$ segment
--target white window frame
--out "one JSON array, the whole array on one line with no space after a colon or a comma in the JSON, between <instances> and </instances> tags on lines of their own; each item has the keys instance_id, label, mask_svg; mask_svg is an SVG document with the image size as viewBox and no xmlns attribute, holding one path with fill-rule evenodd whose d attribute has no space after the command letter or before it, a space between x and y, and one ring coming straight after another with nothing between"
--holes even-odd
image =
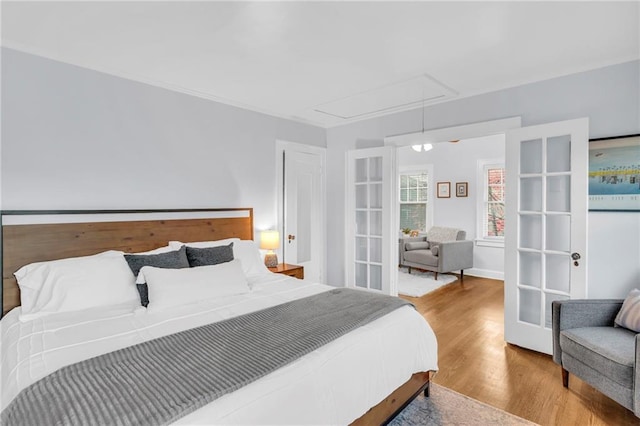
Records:
<instances>
[{"instance_id":1,"label":"white window frame","mask_svg":"<svg viewBox=\"0 0 640 426\"><path fill-rule=\"evenodd\" d=\"M480 190L477 199L477 216L476 245L480 246L495 247L504 247L504 236L500 236L492 237L485 235L486 208L485 201L488 197L487 169L492 168L501 168L505 169L505 158L495 158L489 159L478 160L477 165L477 180Z\"/></svg>"},{"instance_id":2,"label":"white window frame","mask_svg":"<svg viewBox=\"0 0 640 426\"><path fill-rule=\"evenodd\" d=\"M433 164L425 164L427 165L413 166L400 166L397 179L397 211L399 212L401 202L400 197L400 176L410 174L420 174L424 173L427 174L427 194L425 226L425 232L431 228L433 223L434 205L433 201L434 197L433 184ZM399 227L399 222L400 218L398 214L398 229Z\"/></svg>"}]
</instances>

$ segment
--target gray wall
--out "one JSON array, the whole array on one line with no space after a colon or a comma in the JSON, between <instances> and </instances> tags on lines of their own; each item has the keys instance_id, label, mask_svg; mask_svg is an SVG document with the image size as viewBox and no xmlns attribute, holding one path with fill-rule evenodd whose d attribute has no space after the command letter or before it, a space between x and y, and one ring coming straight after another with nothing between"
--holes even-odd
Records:
<instances>
[{"instance_id":1,"label":"gray wall","mask_svg":"<svg viewBox=\"0 0 640 426\"><path fill-rule=\"evenodd\" d=\"M426 130L517 116L522 116L522 125L526 126L582 117L590 117L590 138L640 133L640 60L627 63L498 91L427 107L425 123ZM331 196L328 200L328 233L328 283L340 283L344 281L344 213L345 152L362 144L381 143L385 136L420 131L422 109L417 109L334 128L327 130L328 168L328 189ZM606 213L594 212L589 214L589 243L589 297L612 297L625 296L629 289L640 285L640 213Z\"/></svg>"},{"instance_id":2,"label":"gray wall","mask_svg":"<svg viewBox=\"0 0 640 426\"><path fill-rule=\"evenodd\" d=\"M385 136L420 131L422 110L418 109L326 130L237 108L2 48L2 144L0 148L0 202L3 209L143 208L216 207L250 206L255 208L256 228L263 229L276 225L275 140L280 139L327 147L328 175L328 282L340 285L344 280L344 200L345 152L350 149L380 143ZM586 116L590 117L591 137L640 133L639 81L640 63L637 61L432 106L426 109L426 129L438 128L520 115L524 126ZM589 213L589 265L590 293L591 297L622 296L629 288L640 285L640 213Z\"/></svg>"},{"instance_id":3,"label":"gray wall","mask_svg":"<svg viewBox=\"0 0 640 426\"><path fill-rule=\"evenodd\" d=\"M256 229L264 229L277 225L275 139L325 146L325 130L128 80L8 49L2 48L2 90L1 203L2 209L76 209L238 207L254 207Z\"/></svg>"}]
</instances>

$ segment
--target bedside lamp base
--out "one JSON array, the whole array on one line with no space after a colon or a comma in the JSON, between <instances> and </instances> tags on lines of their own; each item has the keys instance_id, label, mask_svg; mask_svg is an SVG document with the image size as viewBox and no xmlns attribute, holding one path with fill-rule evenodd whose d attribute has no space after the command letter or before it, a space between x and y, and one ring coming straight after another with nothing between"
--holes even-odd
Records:
<instances>
[{"instance_id":1,"label":"bedside lamp base","mask_svg":"<svg viewBox=\"0 0 640 426\"><path fill-rule=\"evenodd\" d=\"M271 268L275 267L278 265L278 261L277 256L275 253L267 253L265 256L265 263L266 267Z\"/></svg>"}]
</instances>

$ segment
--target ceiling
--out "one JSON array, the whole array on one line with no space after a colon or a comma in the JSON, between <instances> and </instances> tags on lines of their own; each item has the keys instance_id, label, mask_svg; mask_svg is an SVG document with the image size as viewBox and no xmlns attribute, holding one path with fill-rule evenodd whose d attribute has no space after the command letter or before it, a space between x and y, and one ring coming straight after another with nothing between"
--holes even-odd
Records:
<instances>
[{"instance_id":1,"label":"ceiling","mask_svg":"<svg viewBox=\"0 0 640 426\"><path fill-rule=\"evenodd\" d=\"M68 63L261 112L326 127L459 98L640 58L640 2L191 2L2 2L2 45Z\"/></svg>"}]
</instances>

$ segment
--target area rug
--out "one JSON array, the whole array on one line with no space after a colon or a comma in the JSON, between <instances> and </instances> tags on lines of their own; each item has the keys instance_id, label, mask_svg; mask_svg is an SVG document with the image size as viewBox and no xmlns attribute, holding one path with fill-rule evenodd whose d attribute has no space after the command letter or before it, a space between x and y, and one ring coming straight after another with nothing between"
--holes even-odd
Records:
<instances>
[{"instance_id":1,"label":"area rug","mask_svg":"<svg viewBox=\"0 0 640 426\"><path fill-rule=\"evenodd\" d=\"M430 397L426 398L421 394L388 424L392 426L433 425L466 425L471 426L502 425L531 426L536 424L451 390L433 383L431 383Z\"/></svg>"},{"instance_id":2,"label":"area rug","mask_svg":"<svg viewBox=\"0 0 640 426\"><path fill-rule=\"evenodd\" d=\"M421 271L413 269L410 275L407 268L400 268L398 275L398 291L400 294L412 297L420 297L442 286L450 283L456 280L457 276L446 274L439 274L437 281L434 278L434 272Z\"/></svg>"}]
</instances>

